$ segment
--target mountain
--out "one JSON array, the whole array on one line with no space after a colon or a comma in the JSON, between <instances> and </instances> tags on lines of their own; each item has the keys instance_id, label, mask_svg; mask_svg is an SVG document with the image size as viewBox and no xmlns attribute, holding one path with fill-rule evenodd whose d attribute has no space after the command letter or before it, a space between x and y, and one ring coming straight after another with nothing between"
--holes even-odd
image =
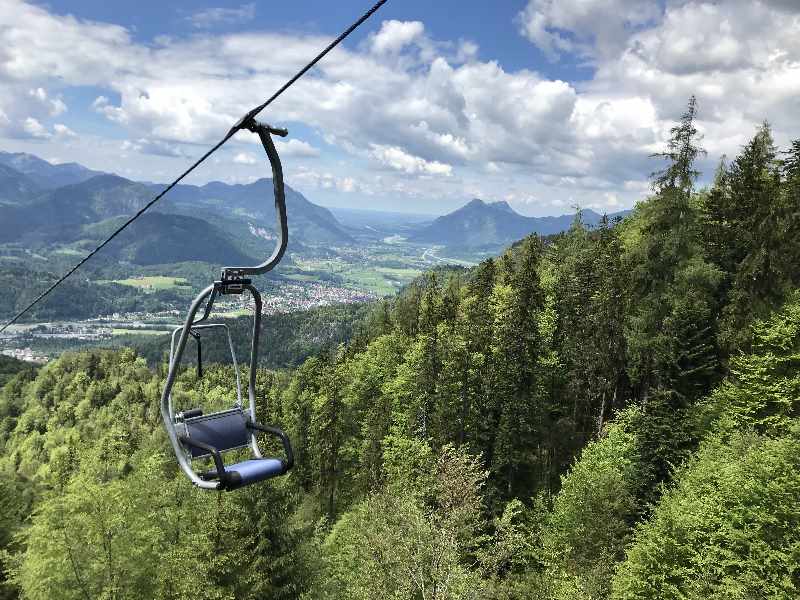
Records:
<instances>
[{"instance_id":1,"label":"mountain","mask_svg":"<svg viewBox=\"0 0 800 600\"><path fill-rule=\"evenodd\" d=\"M181 215L152 212L144 214L109 245L110 256L123 261L145 266L190 261L202 261L222 265L254 265L259 261L242 252L226 233L202 219ZM83 229L83 235L87 235L99 240L105 238L124 221L125 216L103 222Z\"/></svg>"},{"instance_id":2,"label":"mountain","mask_svg":"<svg viewBox=\"0 0 800 600\"><path fill-rule=\"evenodd\" d=\"M0 152L0 164L7 166L27 176L43 189L51 189L72 184L81 183L103 173L92 170L74 162L58 164L53 164L34 155L26 153L14 153Z\"/></svg>"},{"instance_id":3,"label":"mountain","mask_svg":"<svg viewBox=\"0 0 800 600\"><path fill-rule=\"evenodd\" d=\"M117 176L103 174L78 184L69 185L45 192L32 201L23 205L9 206L0 206L0 242L20 241L33 242L57 242L70 241L79 230L80 226L98 222L113 217L130 214L141 208L149 198L150 192L147 187Z\"/></svg>"},{"instance_id":4,"label":"mountain","mask_svg":"<svg viewBox=\"0 0 800 600\"><path fill-rule=\"evenodd\" d=\"M0 203L17 203L30 197L43 190L36 182L24 174L6 165L0 163Z\"/></svg>"},{"instance_id":5,"label":"mountain","mask_svg":"<svg viewBox=\"0 0 800 600\"><path fill-rule=\"evenodd\" d=\"M0 203L0 243L17 241L54 243L74 240L81 227L121 216L129 216L141 208L163 189L163 185L138 183L112 174L101 174L79 183L41 192L35 199L24 204L13 205ZM247 185L232 185L216 182L201 186L180 185L158 205L165 212L195 217L211 212L228 221L237 220L241 237L254 236L266 241L274 238L275 214L271 179L263 179ZM287 186L286 197L292 243L332 244L353 242L351 238L343 229L330 211L307 200L303 195ZM12 178L13 169L9 169L8 184L10 190L14 190L26 183L27 179Z\"/></svg>"},{"instance_id":6,"label":"mountain","mask_svg":"<svg viewBox=\"0 0 800 600\"><path fill-rule=\"evenodd\" d=\"M569 228L574 219L572 214L553 217L526 217L516 212L504 201L488 203L478 199L474 199L466 205L446 215L440 217L411 237L411 241L457 247L471 247L504 246L533 233L541 235L549 235L565 231ZM598 213L585 209L582 213L583 222L590 226L596 226L602 218ZM629 211L623 211L610 216L624 216Z\"/></svg>"},{"instance_id":7,"label":"mountain","mask_svg":"<svg viewBox=\"0 0 800 600\"><path fill-rule=\"evenodd\" d=\"M170 192L170 202L175 206L194 209L200 205L227 217L234 215L242 218L255 228L266 228L274 233L275 217L273 186L272 179L262 178L250 184L237 184L231 185L216 181L202 186L179 185ZM286 185L285 190L288 217L291 231L290 241L294 239L303 243L320 243L331 244L352 243L353 239L344 229L330 210L312 203L300 193ZM156 193L164 187L151 184L151 190Z\"/></svg>"}]
</instances>

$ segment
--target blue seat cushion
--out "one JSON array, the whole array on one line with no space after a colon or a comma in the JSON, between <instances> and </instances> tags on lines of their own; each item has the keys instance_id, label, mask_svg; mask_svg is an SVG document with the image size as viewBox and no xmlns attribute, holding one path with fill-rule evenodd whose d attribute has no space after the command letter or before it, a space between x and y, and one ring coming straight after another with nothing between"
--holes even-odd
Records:
<instances>
[{"instance_id":1,"label":"blue seat cushion","mask_svg":"<svg viewBox=\"0 0 800 600\"><path fill-rule=\"evenodd\" d=\"M241 478L241 485L245 485L267 479L281 474L283 469L283 464L281 460L274 458L265 458L261 459L250 459L225 467L226 472L237 472Z\"/></svg>"}]
</instances>

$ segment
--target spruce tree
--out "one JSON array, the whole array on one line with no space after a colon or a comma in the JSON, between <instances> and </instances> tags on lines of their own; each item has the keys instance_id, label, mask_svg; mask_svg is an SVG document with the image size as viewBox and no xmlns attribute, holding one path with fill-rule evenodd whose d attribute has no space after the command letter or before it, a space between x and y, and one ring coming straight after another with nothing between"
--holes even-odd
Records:
<instances>
[{"instance_id":1,"label":"spruce tree","mask_svg":"<svg viewBox=\"0 0 800 600\"><path fill-rule=\"evenodd\" d=\"M666 151L651 155L667 160L668 164L663 170L654 172L651 176L653 180L653 188L656 193L672 188L679 190L683 195L688 196L692 192L694 184L700 173L695 168L695 163L698 157L707 154L697 143L703 138L699 134L694 122L697 115L697 105L695 96L690 97L686 112L682 115L680 123L671 128Z\"/></svg>"}]
</instances>

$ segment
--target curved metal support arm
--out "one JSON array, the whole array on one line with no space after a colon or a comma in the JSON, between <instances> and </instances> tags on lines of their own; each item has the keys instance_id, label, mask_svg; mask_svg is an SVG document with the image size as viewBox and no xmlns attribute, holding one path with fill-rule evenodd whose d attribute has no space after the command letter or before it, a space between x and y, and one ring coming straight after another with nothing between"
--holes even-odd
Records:
<instances>
[{"instance_id":1,"label":"curved metal support arm","mask_svg":"<svg viewBox=\"0 0 800 600\"><path fill-rule=\"evenodd\" d=\"M288 231L283 173L280 158L270 135L288 136L287 130L274 128L250 118L242 122L239 128L248 130L258 134L269 160L272 170L278 238L278 242L271 256L262 263L252 267L227 267L223 269L222 279L224 280L262 274L271 270L279 263L285 252L288 242Z\"/></svg>"},{"instance_id":2,"label":"curved metal support arm","mask_svg":"<svg viewBox=\"0 0 800 600\"><path fill-rule=\"evenodd\" d=\"M178 438L181 443L201 449L203 450L211 455L215 465L217 477L222 484L225 485L227 481L226 473L223 460L218 449L210 445L197 440L194 440L187 436L181 435Z\"/></svg>"},{"instance_id":3,"label":"curved metal support arm","mask_svg":"<svg viewBox=\"0 0 800 600\"><path fill-rule=\"evenodd\" d=\"M181 359L184 352L194 319L203 301L207 299L214 289L213 284L200 292L193 302L184 325L180 330L181 334L174 349L174 353L171 357L169 370L166 383L162 391L160 407L163 422L180 467L196 486L207 489L219 489L220 482L203 481L193 470L182 447L176 430L171 397L171 391L177 375Z\"/></svg>"},{"instance_id":4,"label":"curved metal support arm","mask_svg":"<svg viewBox=\"0 0 800 600\"><path fill-rule=\"evenodd\" d=\"M279 438L282 444L286 458L284 464L283 473L284 473L291 469L294 463L294 459L293 452L290 441L286 433L276 427L265 426L251 420L247 424L248 428L271 434Z\"/></svg>"},{"instance_id":5,"label":"curved metal support arm","mask_svg":"<svg viewBox=\"0 0 800 600\"><path fill-rule=\"evenodd\" d=\"M205 321L209 318L214 302L217 296L219 291L216 286L210 295L205 307L203 316L199 319L193 322L193 325L197 325Z\"/></svg>"}]
</instances>

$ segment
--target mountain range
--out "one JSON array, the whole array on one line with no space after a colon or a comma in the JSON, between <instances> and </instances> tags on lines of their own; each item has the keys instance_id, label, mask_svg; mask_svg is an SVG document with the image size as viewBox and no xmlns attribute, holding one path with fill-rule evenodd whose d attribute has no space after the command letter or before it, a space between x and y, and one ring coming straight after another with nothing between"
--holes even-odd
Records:
<instances>
[{"instance_id":1,"label":"mountain range","mask_svg":"<svg viewBox=\"0 0 800 600\"><path fill-rule=\"evenodd\" d=\"M453 248L481 248L498 246L503 247L531 234L550 235L568 230L575 218L574 214L549 217L527 217L515 212L507 202L501 201L488 203L479 199L474 199L462 207L446 215L438 217L430 224L419 230L410 238L411 242L437 244ZM583 224L593 227L600 223L603 216L589 209L581 211ZM625 216L630 210L607 215L611 218Z\"/></svg>"},{"instance_id":2,"label":"mountain range","mask_svg":"<svg viewBox=\"0 0 800 600\"><path fill-rule=\"evenodd\" d=\"M12 168L0 163L0 204L7 203L15 203L21 198L29 198L43 189L33 180L22 173Z\"/></svg>"},{"instance_id":3,"label":"mountain range","mask_svg":"<svg viewBox=\"0 0 800 600\"><path fill-rule=\"evenodd\" d=\"M34 155L26 153L14 153L0 152L0 164L9 167L33 180L40 189L52 189L66 185L80 183L103 173L89 169L77 163L69 163L53 164Z\"/></svg>"},{"instance_id":4,"label":"mountain range","mask_svg":"<svg viewBox=\"0 0 800 600\"><path fill-rule=\"evenodd\" d=\"M86 247L101 239L163 190L164 185L135 182L116 175L94 172L74 164L63 169L31 155L3 153L1 158L12 164L26 167L26 174L0 162L0 243L16 243L26 247L34 247L38 244L59 244L83 241ZM203 186L178 185L159 206L159 212L150 212L131 226L121 238L131 246L125 249L115 242L119 258L139 264L151 264L153 248L157 248L162 263L192 260L226 263L253 262L249 255L261 256L273 248L275 236L275 214L272 179L262 179L248 185L230 185L213 181ZM286 185L286 198L291 227L290 241L296 248L306 244L348 244L354 241L329 210L309 202L302 194ZM82 181L52 188L54 181L72 177ZM187 246L199 247L198 253L182 249Z\"/></svg>"},{"instance_id":5,"label":"mountain range","mask_svg":"<svg viewBox=\"0 0 800 600\"><path fill-rule=\"evenodd\" d=\"M0 243L13 243L24 248L62 244L77 244L77 249L89 249L165 188L160 184L136 182L116 175L98 172L73 163L55 165L30 154L0 152ZM231 185L216 181L200 186L178 184L147 218L139 220L114 244L111 257L140 264L168 263L189 260L202 260L219 263L239 262L271 250L275 237L275 215L272 180L264 178L249 184ZM290 242L296 250L306 245L326 246L353 245L398 233L413 243L438 245L451 248L482 249L504 247L532 233L547 235L567 230L575 216L527 217L515 212L506 202L485 202L477 198L449 214L433 219L365 211L345 213L347 225L343 225L329 209L316 205L288 185L285 189L290 226ZM588 209L582 212L583 222L591 226L598 224L602 216ZM627 211L608 216L624 216Z\"/></svg>"}]
</instances>

